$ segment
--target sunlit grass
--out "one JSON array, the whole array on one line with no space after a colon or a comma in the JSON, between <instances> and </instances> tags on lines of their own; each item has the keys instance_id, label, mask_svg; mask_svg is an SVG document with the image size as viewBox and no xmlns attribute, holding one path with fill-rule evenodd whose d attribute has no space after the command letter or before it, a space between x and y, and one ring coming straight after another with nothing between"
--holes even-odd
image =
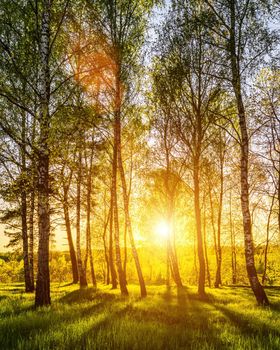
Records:
<instances>
[{"instance_id":1,"label":"sunlit grass","mask_svg":"<svg viewBox=\"0 0 280 350\"><path fill-rule=\"evenodd\" d=\"M108 286L101 287L96 291L91 288L80 291L76 285L52 285L52 307L33 310L33 296L23 293L23 284L1 284L0 289L0 349L102 349L238 349L280 349L280 305L279 301L280 289L276 288L267 289L272 305L268 308L257 307L251 292L248 288L239 287L231 288L227 287L217 290L209 289L207 300L199 300L196 294L196 288L187 288L178 291L174 286L167 290L165 286L152 286L148 287L149 296L142 301L139 297L139 291L137 286L129 286L130 297L125 299L120 296L118 291L111 291Z\"/></svg>"}]
</instances>

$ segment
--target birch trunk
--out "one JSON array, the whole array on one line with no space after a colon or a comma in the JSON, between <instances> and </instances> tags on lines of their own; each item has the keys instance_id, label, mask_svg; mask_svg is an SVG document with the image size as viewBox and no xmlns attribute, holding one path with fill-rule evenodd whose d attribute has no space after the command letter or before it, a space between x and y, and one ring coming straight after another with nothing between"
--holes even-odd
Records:
<instances>
[{"instance_id":1,"label":"birch trunk","mask_svg":"<svg viewBox=\"0 0 280 350\"><path fill-rule=\"evenodd\" d=\"M25 288L26 292L34 292L34 285L32 284L31 277L29 255L29 246L27 218L27 180L26 157L26 117L24 112L22 116L21 134L22 140L22 144L20 148L21 158L21 166L22 168L21 173L22 179L21 202L21 221L22 231L23 253L24 268Z\"/></svg>"},{"instance_id":2,"label":"birch trunk","mask_svg":"<svg viewBox=\"0 0 280 350\"><path fill-rule=\"evenodd\" d=\"M34 178L32 178L32 187L30 197L30 209L28 226L29 234L29 264L31 283L32 286L33 292L35 288L34 283L34 224L35 204L35 190L34 186L35 186L34 182Z\"/></svg>"},{"instance_id":3,"label":"birch trunk","mask_svg":"<svg viewBox=\"0 0 280 350\"><path fill-rule=\"evenodd\" d=\"M217 231L217 266L215 284L215 288L217 288L221 285L222 285L221 273L222 259L221 238L221 234L222 214L223 205L224 187L224 158L225 156L222 143L222 138L220 133L220 146L219 144L220 150L220 183L219 204L218 214Z\"/></svg>"},{"instance_id":4,"label":"birch trunk","mask_svg":"<svg viewBox=\"0 0 280 350\"><path fill-rule=\"evenodd\" d=\"M269 239L270 223L273 209L275 196L274 194L272 200L270 207L267 221L266 234L266 243L264 253L264 269L262 279L262 284L264 285L266 281L267 278L266 273L267 269L268 253L269 243Z\"/></svg>"},{"instance_id":5,"label":"birch trunk","mask_svg":"<svg viewBox=\"0 0 280 350\"><path fill-rule=\"evenodd\" d=\"M111 190L113 214L114 228L115 247L116 255L116 262L118 273L120 287L122 295L128 295L128 292L122 264L120 244L119 225L118 209L117 194L117 179L118 157L118 146L120 142L119 138L120 136L120 117L118 109L115 114L114 127L114 145L113 152L112 175L112 188ZM119 99L119 97L116 98Z\"/></svg>"},{"instance_id":6,"label":"birch trunk","mask_svg":"<svg viewBox=\"0 0 280 350\"><path fill-rule=\"evenodd\" d=\"M235 284L237 283L236 263L236 248L235 239L234 224L232 218L232 200L231 191L230 194L230 225L231 243L231 255L232 273L232 283Z\"/></svg>"},{"instance_id":7,"label":"birch trunk","mask_svg":"<svg viewBox=\"0 0 280 350\"><path fill-rule=\"evenodd\" d=\"M104 254L106 265L106 270L104 280L104 284L106 283L108 286L110 283L110 266L108 252L106 235L107 233L107 228L110 220L111 212L111 208L109 208L108 215L106 215L106 203L104 203L104 226L103 233L102 237L104 250Z\"/></svg>"},{"instance_id":8,"label":"birch trunk","mask_svg":"<svg viewBox=\"0 0 280 350\"><path fill-rule=\"evenodd\" d=\"M79 276L80 286L82 288L87 286L86 273L86 272L83 268L82 258L81 251L81 227L80 223L81 213L81 192L82 170L82 158L81 145L80 145L78 153L78 166L77 183L76 216L76 238L77 260L78 272Z\"/></svg>"},{"instance_id":9,"label":"birch trunk","mask_svg":"<svg viewBox=\"0 0 280 350\"><path fill-rule=\"evenodd\" d=\"M241 87L241 80L239 59L236 48L236 36L235 7L236 5L234 0L230 0L230 18L231 22L230 27L230 35L229 48L231 64L232 84L234 90L238 112L239 124L241 134L240 153L241 151L240 168L241 190L241 204L243 219L244 238L245 246L245 255L247 272L250 284L258 303L262 305L268 305L269 302L263 287L260 283L256 271L254 257L254 246L253 241L251 219L249 201L248 167L249 153L249 141L246 120L245 110L243 102Z\"/></svg>"},{"instance_id":10,"label":"birch trunk","mask_svg":"<svg viewBox=\"0 0 280 350\"><path fill-rule=\"evenodd\" d=\"M118 138L119 143L118 144L118 166L120 171L120 175L122 184L123 195L125 214L125 223L129 237L133 256L137 272L141 293L141 297L146 297L147 293L143 275L138 254L135 243L134 238L130 216L129 209L129 204L128 195L125 176L122 160L121 149L121 134L120 134ZM121 133L121 131L120 126L119 129L119 133Z\"/></svg>"},{"instance_id":11,"label":"birch trunk","mask_svg":"<svg viewBox=\"0 0 280 350\"><path fill-rule=\"evenodd\" d=\"M79 279L77 261L76 254L73 241L72 234L70 218L69 211L68 198L68 190L64 188L64 194L63 207L65 224L69 249L71 264L72 270L72 274L73 282L74 284L78 283Z\"/></svg>"},{"instance_id":12,"label":"birch trunk","mask_svg":"<svg viewBox=\"0 0 280 350\"><path fill-rule=\"evenodd\" d=\"M112 194L111 196L110 210L109 237L109 262L111 277L112 289L116 289L117 287L117 276L115 268L115 264L113 246L113 213Z\"/></svg>"},{"instance_id":13,"label":"birch trunk","mask_svg":"<svg viewBox=\"0 0 280 350\"><path fill-rule=\"evenodd\" d=\"M92 247L91 236L91 205L92 185L92 175L93 157L94 151L92 147L90 158L90 162L89 165L87 183L87 196L86 217L86 229L87 245L87 249L89 257L90 268L91 272L92 282L93 286L96 287L96 279L93 261ZM86 270L86 266L85 264L85 268Z\"/></svg>"},{"instance_id":14,"label":"birch trunk","mask_svg":"<svg viewBox=\"0 0 280 350\"><path fill-rule=\"evenodd\" d=\"M204 193L203 200L203 237L204 249L205 257L206 271L208 283L208 286L211 287L211 277L209 268L208 251L207 239L206 220L206 206L205 195Z\"/></svg>"},{"instance_id":15,"label":"birch trunk","mask_svg":"<svg viewBox=\"0 0 280 350\"><path fill-rule=\"evenodd\" d=\"M50 83L50 71L49 67L50 45L50 24L51 0L44 0L42 3L42 20L40 42L40 65L39 88L40 94L39 119L40 131L38 157L38 211L39 231L38 254L38 270L36 286L35 306L49 305L51 303L50 292L49 252L50 223L49 200L49 147L48 143L50 118L49 113Z\"/></svg>"},{"instance_id":16,"label":"birch trunk","mask_svg":"<svg viewBox=\"0 0 280 350\"><path fill-rule=\"evenodd\" d=\"M194 173L193 177L194 185L194 199L195 215L196 223L197 245L197 249L199 264L198 288L198 295L204 298L205 294L205 261L203 247L203 241L201 225L201 219L200 196L199 172L200 165L199 161L199 157L196 155L194 158Z\"/></svg>"}]
</instances>

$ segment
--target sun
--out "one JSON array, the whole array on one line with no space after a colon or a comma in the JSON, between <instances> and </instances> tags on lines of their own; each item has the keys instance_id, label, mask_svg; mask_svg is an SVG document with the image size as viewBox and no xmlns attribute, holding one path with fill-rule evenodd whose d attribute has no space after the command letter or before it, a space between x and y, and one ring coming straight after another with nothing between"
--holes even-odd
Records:
<instances>
[{"instance_id":1,"label":"sun","mask_svg":"<svg viewBox=\"0 0 280 350\"><path fill-rule=\"evenodd\" d=\"M163 220L159 222L156 226L156 230L155 230L157 235L161 238L167 238L169 234L170 230L169 224L165 221L163 221Z\"/></svg>"}]
</instances>

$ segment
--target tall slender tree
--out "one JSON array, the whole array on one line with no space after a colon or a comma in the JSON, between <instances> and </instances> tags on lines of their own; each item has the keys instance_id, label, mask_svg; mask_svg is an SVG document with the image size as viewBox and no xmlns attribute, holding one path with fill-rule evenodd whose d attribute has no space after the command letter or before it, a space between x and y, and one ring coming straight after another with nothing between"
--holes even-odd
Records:
<instances>
[{"instance_id":1,"label":"tall slender tree","mask_svg":"<svg viewBox=\"0 0 280 350\"><path fill-rule=\"evenodd\" d=\"M238 1L232 0L211 2L206 0L209 9L209 13L213 15L213 30L219 37L220 42L219 46L225 55L225 59L231 72L230 82L234 93L239 124L240 138L240 173L241 195L241 204L243 219L246 267L249 281L258 303L265 305L269 303L265 292L259 281L255 267L254 254L254 249L251 219L249 193L249 140L247 118L244 100L244 87L246 72L253 67L268 50L273 36L269 39L268 30L266 23L265 4L254 1Z\"/></svg>"},{"instance_id":2,"label":"tall slender tree","mask_svg":"<svg viewBox=\"0 0 280 350\"><path fill-rule=\"evenodd\" d=\"M218 53L207 44L208 33L204 26L198 20L203 14L202 8L193 3L186 4L181 1L174 1L172 9L168 15L169 19L164 27L160 41L161 41L158 78L163 81L161 94L169 97L172 112L175 117L176 122L177 138L184 147L186 156L191 169L193 182L194 204L194 209L196 228L197 250L199 265L198 294L203 297L205 293L205 258L204 254L201 215L201 177L202 157L209 144L209 128L213 123L215 116L213 112L217 107L217 101L220 92L219 85L215 78L216 68L212 60Z\"/></svg>"}]
</instances>

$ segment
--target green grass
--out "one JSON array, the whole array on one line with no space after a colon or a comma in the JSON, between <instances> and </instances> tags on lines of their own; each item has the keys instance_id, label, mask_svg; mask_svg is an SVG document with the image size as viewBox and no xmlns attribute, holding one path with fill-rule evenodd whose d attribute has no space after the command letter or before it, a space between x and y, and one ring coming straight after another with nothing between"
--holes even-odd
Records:
<instances>
[{"instance_id":1,"label":"green grass","mask_svg":"<svg viewBox=\"0 0 280 350\"><path fill-rule=\"evenodd\" d=\"M280 349L280 287L266 289L271 301L271 306L266 308L258 307L249 288L241 287L225 287L218 290L208 289L208 299L203 301L197 298L195 288L186 288L180 292L174 287L167 290L165 286L152 286L148 287L149 296L142 301L139 297L138 286L129 286L130 298L123 298L119 295L119 291L112 291L107 287L101 287L96 291L91 288L84 290L79 290L77 286L69 285L52 285L52 307L34 310L33 305L34 296L23 293L23 284L0 284L0 350L21 349L130 349L153 349L200 349Z\"/></svg>"}]
</instances>

